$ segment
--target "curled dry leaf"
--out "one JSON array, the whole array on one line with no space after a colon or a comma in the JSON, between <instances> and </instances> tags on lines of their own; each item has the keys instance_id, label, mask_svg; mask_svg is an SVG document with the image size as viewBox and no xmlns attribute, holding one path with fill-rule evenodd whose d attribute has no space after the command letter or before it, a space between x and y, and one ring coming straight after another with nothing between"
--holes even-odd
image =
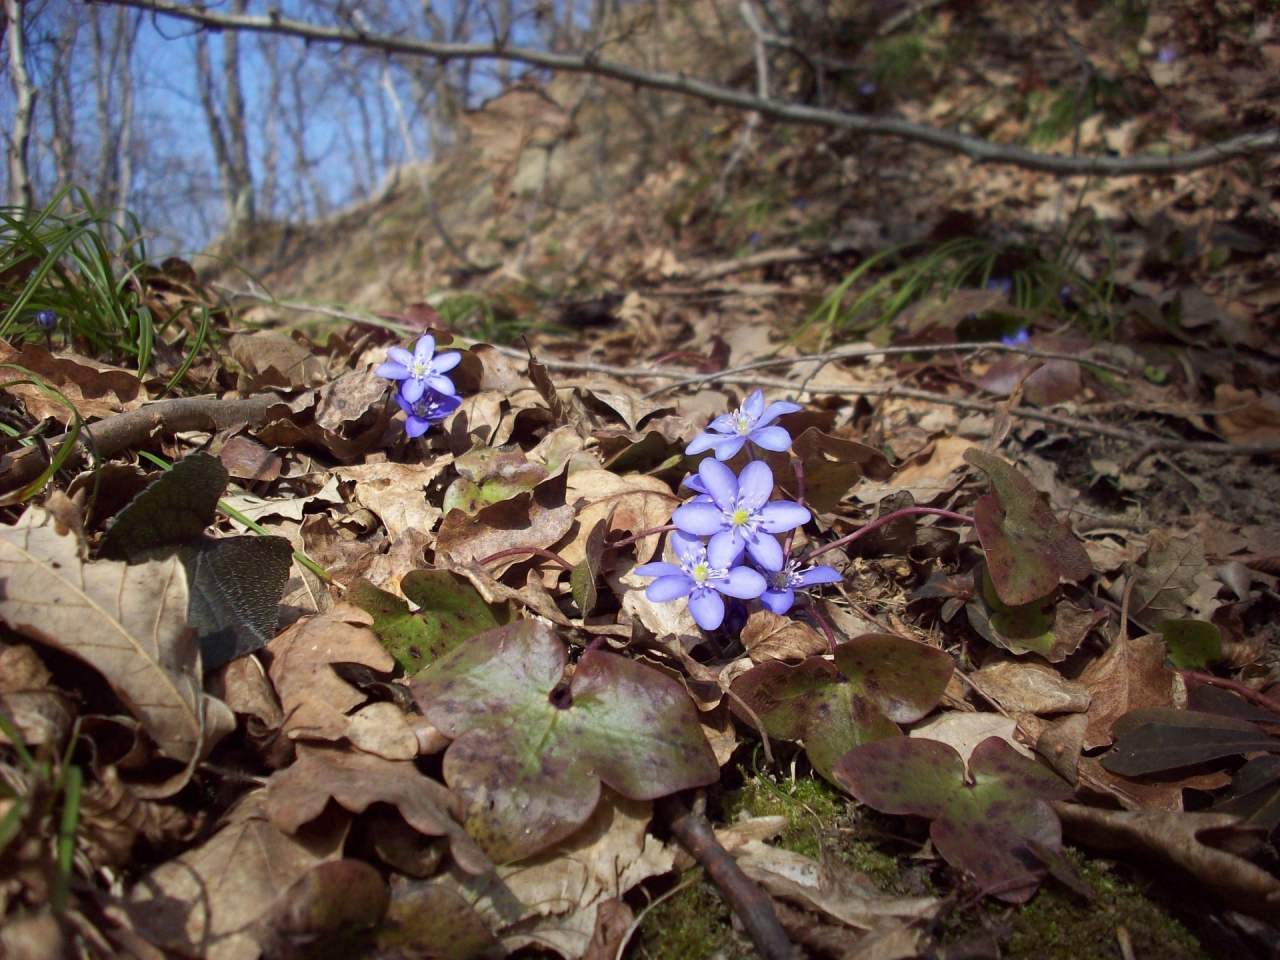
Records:
<instances>
[{"instance_id":1,"label":"curled dry leaf","mask_svg":"<svg viewBox=\"0 0 1280 960\"><path fill-rule=\"evenodd\" d=\"M741 642L754 664L772 660L802 660L828 652L828 642L824 637L807 624L762 609L751 614L741 634Z\"/></svg>"},{"instance_id":2,"label":"curled dry leaf","mask_svg":"<svg viewBox=\"0 0 1280 960\"><path fill-rule=\"evenodd\" d=\"M47 745L56 751L60 749L75 719L72 699L51 684L52 675L32 647L23 644L0 646L0 709L20 734L23 742L28 746L43 747ZM9 744L9 737L0 729L0 744Z\"/></svg>"},{"instance_id":3,"label":"curled dry leaf","mask_svg":"<svg viewBox=\"0 0 1280 960\"><path fill-rule=\"evenodd\" d=\"M268 782L263 810L272 823L287 833L293 833L322 814L330 798L352 813L363 813L372 803L383 802L397 806L406 822L424 835L447 837L455 860L469 873L482 874L492 866L453 817L461 814L462 801L445 787L420 773L412 762L392 761L355 749L334 746L299 744L297 762L273 774Z\"/></svg>"},{"instance_id":4,"label":"curled dry leaf","mask_svg":"<svg viewBox=\"0 0 1280 960\"><path fill-rule=\"evenodd\" d=\"M333 473L339 480L354 482L353 501L373 513L381 520L390 538L394 539L414 530L427 535L433 530L442 512L427 500L426 491L450 462L449 457L440 457L428 464L405 464L386 462L336 468Z\"/></svg>"},{"instance_id":5,"label":"curled dry leaf","mask_svg":"<svg viewBox=\"0 0 1280 960\"><path fill-rule=\"evenodd\" d=\"M1065 679L1058 671L1042 664L1001 661L983 667L971 676L972 681L986 694L1011 713L1082 713L1088 709L1091 700L1088 688L1082 684Z\"/></svg>"},{"instance_id":6,"label":"curled dry leaf","mask_svg":"<svg viewBox=\"0 0 1280 960\"><path fill-rule=\"evenodd\" d=\"M192 840L203 824L206 816L201 812L193 815L176 806L140 800L130 787L122 782L115 767L107 766L100 773L100 780L85 787L81 794L77 843L94 867L119 866L128 863L131 850L138 836L145 836L153 845Z\"/></svg>"},{"instance_id":7,"label":"curled dry leaf","mask_svg":"<svg viewBox=\"0 0 1280 960\"><path fill-rule=\"evenodd\" d=\"M445 781L468 801L466 827L493 858L501 862L532 855L570 835L588 819L596 806L602 782L631 799L646 800L716 781L720 768L699 726L696 708L679 683L648 666L591 648L579 660L567 689L558 694L567 662L564 644L548 626L536 620L522 620L476 636L418 674L410 686L422 712L439 730L455 738L444 758Z\"/></svg>"},{"instance_id":8,"label":"curled dry leaf","mask_svg":"<svg viewBox=\"0 0 1280 960\"><path fill-rule=\"evenodd\" d=\"M292 739L307 738L334 741L345 736L350 721L346 713L366 701L366 696L338 677L333 668L333 663L359 663L381 673L390 673L396 662L382 647L374 633L365 626L373 618L349 604L339 604L330 614L301 619L274 638L266 648L271 658L268 671L284 711L283 731Z\"/></svg>"},{"instance_id":9,"label":"curled dry leaf","mask_svg":"<svg viewBox=\"0 0 1280 960\"><path fill-rule=\"evenodd\" d=\"M188 595L186 574L178 558L136 565L105 561L84 563L74 536L58 534L40 510L30 509L11 527L0 527L0 581L6 585L0 600L0 617L14 630L80 659L97 669L140 721L163 755L188 766L185 773L159 786L137 789L147 800L170 795L185 785L197 760L235 726L227 705L203 693L199 646L186 624Z\"/></svg>"},{"instance_id":10,"label":"curled dry leaf","mask_svg":"<svg viewBox=\"0 0 1280 960\"><path fill-rule=\"evenodd\" d=\"M663 481L642 474L622 476L604 469L587 469L572 473L567 480L566 501L571 504L585 503L580 507L574 526L555 550L571 564L578 564L584 557L587 538L597 522L606 521L605 541L612 540L669 523L673 511L680 502ZM658 547L661 534L652 534L635 543L637 562L644 563L652 559Z\"/></svg>"},{"instance_id":11,"label":"curled dry leaf","mask_svg":"<svg viewBox=\"0 0 1280 960\"><path fill-rule=\"evenodd\" d=\"M242 370L237 386L238 393L248 395L264 389L278 388L288 391L304 390L325 382L327 375L323 359L315 354L306 346L281 332L267 330L233 336L228 345L231 354Z\"/></svg>"},{"instance_id":12,"label":"curled dry leaf","mask_svg":"<svg viewBox=\"0 0 1280 960\"><path fill-rule=\"evenodd\" d=\"M0 339L0 364L13 365L0 367L0 384L25 379L28 375L13 367L21 367L60 392L84 419L104 418L140 406L147 396L138 377L127 371L96 363L85 358L54 355L38 343L26 342L18 349ZM70 412L65 405L47 395L36 386L28 383L6 386L5 390L21 396L32 419L52 417L64 425L71 420Z\"/></svg>"},{"instance_id":13,"label":"curled dry leaf","mask_svg":"<svg viewBox=\"0 0 1280 960\"><path fill-rule=\"evenodd\" d=\"M473 516L460 509L451 510L444 518L437 534L437 551L447 553L457 564L481 559L503 550L524 547L547 548L559 540L572 526L574 515L573 508L565 502L566 477L562 474L542 482L530 492L481 508ZM512 561L506 561L502 566L509 566Z\"/></svg>"},{"instance_id":14,"label":"curled dry leaf","mask_svg":"<svg viewBox=\"0 0 1280 960\"><path fill-rule=\"evenodd\" d=\"M1111 731L1112 723L1132 709L1171 706L1176 674L1165 667L1165 644L1157 633L1133 639L1118 638L1101 657L1089 664L1078 681L1090 690L1091 701L1087 714L1089 722L1084 741L1085 750L1109 745L1113 738Z\"/></svg>"}]
</instances>

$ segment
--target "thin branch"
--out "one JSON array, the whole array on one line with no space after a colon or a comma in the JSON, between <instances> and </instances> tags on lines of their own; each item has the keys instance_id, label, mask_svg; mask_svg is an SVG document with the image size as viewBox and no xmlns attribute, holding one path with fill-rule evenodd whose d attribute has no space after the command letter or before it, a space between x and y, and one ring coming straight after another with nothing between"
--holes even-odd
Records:
<instances>
[{"instance_id":1,"label":"thin branch","mask_svg":"<svg viewBox=\"0 0 1280 960\"><path fill-rule=\"evenodd\" d=\"M1240 682L1203 673L1187 670L1178 670L1179 674L1187 681L1193 684L1214 686L1236 692L1245 698L1274 713L1280 714L1280 703L1255 690Z\"/></svg>"},{"instance_id":2,"label":"thin branch","mask_svg":"<svg viewBox=\"0 0 1280 960\"><path fill-rule=\"evenodd\" d=\"M1180 173L1211 166L1234 158L1256 154L1280 152L1280 127L1243 133L1211 145L1165 156L1148 153L1126 158L1105 156L1075 157L1040 153L1017 146L995 143L890 116L867 115L772 99L679 74L648 70L617 61L601 59L594 50L583 53L563 53L497 43L480 44L440 42L355 31L286 18L275 13L264 16L221 13L187 6L170 0L104 0L221 29L264 32L296 36L312 42L333 43L405 55L447 60L494 59L516 61L551 70L599 75L638 86L692 96L709 103L758 113L787 122L822 126L846 132L888 136L918 142L965 155L976 162L1011 165L1052 174L1103 177Z\"/></svg>"},{"instance_id":3,"label":"thin branch","mask_svg":"<svg viewBox=\"0 0 1280 960\"><path fill-rule=\"evenodd\" d=\"M479 561L482 567L499 560L511 557L535 555L548 560L555 562L566 570L572 573L575 568L572 564L559 555L545 549L532 547L518 547L497 552L486 557Z\"/></svg>"},{"instance_id":4,"label":"thin branch","mask_svg":"<svg viewBox=\"0 0 1280 960\"><path fill-rule=\"evenodd\" d=\"M873 531L900 519L911 516L930 515L968 524L975 523L972 518L955 512L929 507L910 507L894 511L867 524L850 534L837 540L813 549L800 559L801 564L809 563L822 554L838 547L847 546Z\"/></svg>"}]
</instances>

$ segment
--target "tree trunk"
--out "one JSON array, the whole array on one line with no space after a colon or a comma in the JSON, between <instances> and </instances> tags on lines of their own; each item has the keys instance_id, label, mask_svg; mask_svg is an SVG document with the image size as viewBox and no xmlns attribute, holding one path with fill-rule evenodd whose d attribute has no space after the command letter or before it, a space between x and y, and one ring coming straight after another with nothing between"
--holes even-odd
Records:
<instances>
[{"instance_id":1,"label":"tree trunk","mask_svg":"<svg viewBox=\"0 0 1280 960\"><path fill-rule=\"evenodd\" d=\"M24 0L5 0L5 10L7 19L10 60L10 74L15 96L13 131L9 154L9 201L11 205L31 210L35 205L34 190L30 175L29 160L32 120L35 105L36 93L27 70L23 16Z\"/></svg>"},{"instance_id":2,"label":"tree trunk","mask_svg":"<svg viewBox=\"0 0 1280 960\"><path fill-rule=\"evenodd\" d=\"M238 32L229 31L223 34L225 110L231 163L235 173L235 191L232 222L232 229L254 221L254 194L248 147L244 101L239 70ZM244 14L248 0L232 0L232 14Z\"/></svg>"}]
</instances>

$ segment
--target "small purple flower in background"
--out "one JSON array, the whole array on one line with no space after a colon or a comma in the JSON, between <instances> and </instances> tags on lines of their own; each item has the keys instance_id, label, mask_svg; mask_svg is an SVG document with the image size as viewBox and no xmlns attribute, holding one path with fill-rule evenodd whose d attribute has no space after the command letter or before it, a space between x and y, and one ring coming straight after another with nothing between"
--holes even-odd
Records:
<instances>
[{"instance_id":1,"label":"small purple flower in background","mask_svg":"<svg viewBox=\"0 0 1280 960\"><path fill-rule=\"evenodd\" d=\"M999 291L1006 299L1012 291L1012 278L1004 278L989 278L986 283L986 289Z\"/></svg>"},{"instance_id":2,"label":"small purple flower in background","mask_svg":"<svg viewBox=\"0 0 1280 960\"><path fill-rule=\"evenodd\" d=\"M1064 284L1059 291L1057 296L1060 301L1064 303L1071 301L1074 296L1074 287L1070 284Z\"/></svg>"},{"instance_id":3,"label":"small purple flower in background","mask_svg":"<svg viewBox=\"0 0 1280 960\"><path fill-rule=\"evenodd\" d=\"M806 210L807 202L804 198L797 198L792 201L792 208L798 211Z\"/></svg>"},{"instance_id":4,"label":"small purple flower in background","mask_svg":"<svg viewBox=\"0 0 1280 960\"><path fill-rule=\"evenodd\" d=\"M47 331L51 331L57 327L57 315L54 310L44 309L36 312L34 318L37 325L41 328Z\"/></svg>"},{"instance_id":5,"label":"small purple flower in background","mask_svg":"<svg viewBox=\"0 0 1280 960\"><path fill-rule=\"evenodd\" d=\"M866 80L861 83L858 88L858 93L864 97L873 97L878 91L878 84L873 80Z\"/></svg>"},{"instance_id":6,"label":"small purple flower in background","mask_svg":"<svg viewBox=\"0 0 1280 960\"><path fill-rule=\"evenodd\" d=\"M790 558L780 571L769 571L765 573L768 586L761 596L760 601L765 608L778 615L784 614L790 610L795 601L795 591L823 583L837 583L842 581L842 575L832 567L820 565L800 570L798 561Z\"/></svg>"},{"instance_id":7,"label":"small purple flower in background","mask_svg":"<svg viewBox=\"0 0 1280 960\"><path fill-rule=\"evenodd\" d=\"M695 455L714 448L716 460L730 460L749 440L764 449L779 452L787 450L791 444L791 437L783 427L771 425L780 416L802 410L801 405L779 400L765 406L762 391L756 389L738 410L718 417L709 424L706 431L696 436L686 449L686 455Z\"/></svg>"},{"instance_id":8,"label":"small purple flower in background","mask_svg":"<svg viewBox=\"0 0 1280 960\"><path fill-rule=\"evenodd\" d=\"M677 507L671 519L680 531L697 536L709 536L708 557L715 568L727 568L739 560L744 551L760 566L770 571L782 569L784 562L782 546L774 536L801 526L810 519L810 510L790 501L768 501L774 487L774 478L768 465L761 461L753 461L744 467L739 478L719 460L707 459L700 464L699 475L712 502L696 501Z\"/></svg>"},{"instance_id":9,"label":"small purple flower in background","mask_svg":"<svg viewBox=\"0 0 1280 960\"><path fill-rule=\"evenodd\" d=\"M1001 337L1001 342L1005 345L1011 347L1025 347L1029 345L1030 335L1028 329L1024 328L1019 330L1014 334L1007 334Z\"/></svg>"},{"instance_id":10,"label":"small purple flower in background","mask_svg":"<svg viewBox=\"0 0 1280 960\"><path fill-rule=\"evenodd\" d=\"M758 245L761 241L762 238L760 232L752 232L747 241L749 245L754 246Z\"/></svg>"},{"instance_id":11,"label":"small purple flower in background","mask_svg":"<svg viewBox=\"0 0 1280 960\"><path fill-rule=\"evenodd\" d=\"M398 390L394 396L397 402L407 415L405 431L409 437L416 438L425 433L433 423L445 419L461 405L461 398L444 394L429 388L416 400L410 403Z\"/></svg>"},{"instance_id":12,"label":"small purple flower in background","mask_svg":"<svg viewBox=\"0 0 1280 960\"><path fill-rule=\"evenodd\" d=\"M454 396L457 392L452 380L442 374L458 365L462 355L456 351L435 355L435 339L429 334L419 338L412 354L400 347L389 348L387 352L389 359L377 367L375 372L380 376L401 382L400 392L408 402L414 403L429 389L448 396Z\"/></svg>"},{"instance_id":13,"label":"small purple flower in background","mask_svg":"<svg viewBox=\"0 0 1280 960\"><path fill-rule=\"evenodd\" d=\"M654 602L665 602L688 597L689 610L697 624L704 630L715 630L725 619L725 605L721 595L745 600L758 598L766 588L765 578L758 572L744 566L714 567L709 560L706 546L696 537L687 535L678 530L671 534L671 544L679 563L653 562L638 566L634 571L637 575L658 578L646 588L646 598Z\"/></svg>"},{"instance_id":14,"label":"small purple flower in background","mask_svg":"<svg viewBox=\"0 0 1280 960\"><path fill-rule=\"evenodd\" d=\"M1178 53L1176 46L1169 44L1160 47L1157 54L1158 61L1163 64L1168 64L1176 60Z\"/></svg>"}]
</instances>

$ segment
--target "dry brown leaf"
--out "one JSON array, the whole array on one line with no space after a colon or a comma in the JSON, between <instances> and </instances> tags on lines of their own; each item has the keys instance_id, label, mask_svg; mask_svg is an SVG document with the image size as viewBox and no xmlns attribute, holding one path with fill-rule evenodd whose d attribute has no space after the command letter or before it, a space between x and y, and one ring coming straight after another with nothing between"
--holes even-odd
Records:
<instances>
[{"instance_id":1,"label":"dry brown leaf","mask_svg":"<svg viewBox=\"0 0 1280 960\"><path fill-rule=\"evenodd\" d=\"M273 774L268 782L263 812L273 824L291 835L322 814L330 798L352 813L363 813L372 803L385 802L397 807L407 823L426 836L447 836L454 859L468 874L484 874L492 865L459 824L464 802L442 784L423 775L412 762L391 761L356 749L323 745L298 744L298 760L290 766Z\"/></svg>"},{"instance_id":2,"label":"dry brown leaf","mask_svg":"<svg viewBox=\"0 0 1280 960\"><path fill-rule=\"evenodd\" d=\"M57 751L74 723L74 711L71 699L51 684L52 675L34 650L25 644L0 645L0 709L21 735L25 745L36 747L50 746ZM8 736L0 730L0 744L9 744Z\"/></svg>"},{"instance_id":3,"label":"dry brown leaf","mask_svg":"<svg viewBox=\"0 0 1280 960\"><path fill-rule=\"evenodd\" d=\"M370 370L347 373L320 389L315 409L315 423L325 430L341 434L346 424L361 420L371 410L386 402L390 382Z\"/></svg>"},{"instance_id":4,"label":"dry brown leaf","mask_svg":"<svg viewBox=\"0 0 1280 960\"><path fill-rule=\"evenodd\" d=\"M1088 666L1078 679L1090 691L1091 701L1087 714L1089 723L1084 742L1085 750L1108 745L1112 742L1111 724L1123 714L1133 709L1169 706L1172 702L1175 673L1164 666L1166 648L1160 634L1151 634L1135 639L1118 638L1103 655Z\"/></svg>"},{"instance_id":5,"label":"dry brown leaf","mask_svg":"<svg viewBox=\"0 0 1280 960\"><path fill-rule=\"evenodd\" d=\"M266 649L271 658L268 671L284 711L283 731L291 739L305 738L335 741L345 736L350 722L347 712L366 701L366 696L339 678L332 668L333 663L359 663L383 674L394 670L395 661L366 626L373 618L344 602L326 615L299 620L272 640Z\"/></svg>"},{"instance_id":6,"label":"dry brown leaf","mask_svg":"<svg viewBox=\"0 0 1280 960\"><path fill-rule=\"evenodd\" d=\"M170 795L185 785L196 762L234 727L234 718L224 703L203 693L199 646L186 621L188 591L185 571L179 558L136 565L107 561L83 562L75 536L58 534L42 511L32 508L13 527L0 527L0 581L6 586L0 600L0 617L14 630L82 660L97 669L138 718L163 755L187 765L186 773L156 787L139 788L139 795L149 800Z\"/></svg>"},{"instance_id":7,"label":"dry brown leaf","mask_svg":"<svg viewBox=\"0 0 1280 960\"><path fill-rule=\"evenodd\" d=\"M971 675L971 679L984 693L1011 713L1082 713L1088 709L1090 702L1089 689L1084 685L1065 679L1060 673L1049 666L1032 662L1000 661L983 667Z\"/></svg>"},{"instance_id":8,"label":"dry brown leaf","mask_svg":"<svg viewBox=\"0 0 1280 960\"><path fill-rule=\"evenodd\" d=\"M971 754L980 743L991 737L997 737L1004 740L1020 753L1029 758L1033 758L1033 753L1014 737L1018 722L1013 718L1007 718L994 713L973 713L958 712L943 714L928 720L910 730L908 736L939 741L953 747L967 764Z\"/></svg>"},{"instance_id":9,"label":"dry brown leaf","mask_svg":"<svg viewBox=\"0 0 1280 960\"><path fill-rule=\"evenodd\" d=\"M821 863L799 854L752 840L733 850L732 855L747 876L759 883L772 895L817 913L825 918L862 930L870 930L886 918L917 919L930 918L937 912L941 901L932 897L897 897L884 894L866 878L828 855Z\"/></svg>"},{"instance_id":10,"label":"dry brown leaf","mask_svg":"<svg viewBox=\"0 0 1280 960\"><path fill-rule=\"evenodd\" d=\"M257 441L247 436L237 435L229 439L217 454L219 460L231 476L238 479L257 481L270 481L279 478L282 465L281 457Z\"/></svg>"},{"instance_id":11,"label":"dry brown leaf","mask_svg":"<svg viewBox=\"0 0 1280 960\"><path fill-rule=\"evenodd\" d=\"M573 522L573 508L565 502L566 477L562 474L541 483L530 493L522 493L512 498L482 508L472 516L460 509L451 510L444 518L437 534L436 550L448 554L455 563L479 560L503 550L519 547L547 548L558 541L570 528ZM496 569L511 565L510 559Z\"/></svg>"},{"instance_id":12,"label":"dry brown leaf","mask_svg":"<svg viewBox=\"0 0 1280 960\"><path fill-rule=\"evenodd\" d=\"M367 705L351 716L346 736L349 741L359 749L388 760L401 761L414 759L419 753L418 737L407 721L405 714L395 704L385 701L378 701Z\"/></svg>"},{"instance_id":13,"label":"dry brown leaf","mask_svg":"<svg viewBox=\"0 0 1280 960\"><path fill-rule=\"evenodd\" d=\"M442 515L440 509L427 501L426 491L452 461L450 456L442 456L428 464L404 464L387 462L336 468L332 473L341 480L354 482L353 500L369 510L381 520L390 538L395 539L411 531L429 535Z\"/></svg>"},{"instance_id":14,"label":"dry brown leaf","mask_svg":"<svg viewBox=\"0 0 1280 960\"><path fill-rule=\"evenodd\" d=\"M44 346L29 342L17 349L0 339L0 363L25 368L45 383L57 389L70 401L82 418L102 418L140 406L147 398L138 377L127 371L94 362L86 358L52 355ZM65 425L72 417L67 407L31 384L14 384L4 389L22 397L30 415L36 419L51 417ZM0 384L9 384L28 376L19 370L0 366Z\"/></svg>"},{"instance_id":15,"label":"dry brown leaf","mask_svg":"<svg viewBox=\"0 0 1280 960\"><path fill-rule=\"evenodd\" d=\"M128 785L122 782L115 766L108 766L101 771L99 782L88 784L81 793L77 843L94 867L120 866L129 862L132 846L140 834L154 844L192 840L204 823L204 812L188 813L180 807L140 800Z\"/></svg>"},{"instance_id":16,"label":"dry brown leaf","mask_svg":"<svg viewBox=\"0 0 1280 960\"><path fill-rule=\"evenodd\" d=\"M1261 398L1256 390L1238 390L1229 383L1220 383L1215 387L1214 403L1216 408L1225 411L1214 418L1217 429L1227 441L1234 443L1252 443L1280 441L1280 399L1272 394Z\"/></svg>"},{"instance_id":17,"label":"dry brown leaf","mask_svg":"<svg viewBox=\"0 0 1280 960\"><path fill-rule=\"evenodd\" d=\"M620 599L623 611L632 620L633 626L638 621L644 630L670 648L674 647L685 653L703 641L703 634L684 603L652 602L646 596L646 588L652 579L638 576L631 572L638 564L623 559L615 572L606 575L606 580ZM675 559L669 540L664 549L663 559L672 563Z\"/></svg>"},{"instance_id":18,"label":"dry brown leaf","mask_svg":"<svg viewBox=\"0 0 1280 960\"><path fill-rule=\"evenodd\" d=\"M245 730L249 743L262 752L268 765L275 769L292 759L292 749L287 740L281 740L279 734L285 718L280 702L258 655L250 654L230 661L206 677L206 691L224 700L234 713L245 717Z\"/></svg>"},{"instance_id":19,"label":"dry brown leaf","mask_svg":"<svg viewBox=\"0 0 1280 960\"><path fill-rule=\"evenodd\" d=\"M929 505L954 490L968 466L963 456L965 451L976 444L971 440L960 437L948 436L934 441L922 451L904 462L890 480L883 482L864 480L853 493L860 502L877 503L886 497L905 491L910 492L917 505Z\"/></svg>"},{"instance_id":20,"label":"dry brown leaf","mask_svg":"<svg viewBox=\"0 0 1280 960\"><path fill-rule=\"evenodd\" d=\"M1280 923L1280 881L1270 873L1201 839L1207 833L1219 842L1233 835L1258 833L1239 826L1240 818L1234 815L1203 812L1135 811L1102 810L1059 801L1053 805L1062 822L1064 838L1110 855L1129 856L1155 869L1157 875L1196 889L1207 899L1272 924Z\"/></svg>"},{"instance_id":21,"label":"dry brown leaf","mask_svg":"<svg viewBox=\"0 0 1280 960\"><path fill-rule=\"evenodd\" d=\"M1227 786L1231 781L1231 774L1224 770L1210 771L1174 781L1158 779L1154 777L1132 778L1119 775L1105 769L1096 758L1081 756L1077 765L1078 795L1082 798L1102 798L1108 806L1115 802L1125 809L1139 810L1152 809L1175 811L1183 811L1183 789L1211 791Z\"/></svg>"},{"instance_id":22,"label":"dry brown leaf","mask_svg":"<svg viewBox=\"0 0 1280 960\"><path fill-rule=\"evenodd\" d=\"M582 960L617 960L619 951L623 946L623 941L634 923L635 915L625 901L615 898L603 902L598 905L595 930L582 956Z\"/></svg>"},{"instance_id":23,"label":"dry brown leaf","mask_svg":"<svg viewBox=\"0 0 1280 960\"><path fill-rule=\"evenodd\" d=\"M826 639L809 625L765 610L760 610L751 614L741 634L741 642L753 663L760 663L770 660L804 660L811 656L829 653L831 649Z\"/></svg>"},{"instance_id":24,"label":"dry brown leaf","mask_svg":"<svg viewBox=\"0 0 1280 960\"><path fill-rule=\"evenodd\" d=\"M130 913L139 932L154 943L185 956L197 956L212 960L256 960L260 953L257 942L244 930L265 912L280 894L318 863L339 859L351 817L338 810L291 837L271 824L262 811L266 790L258 790L243 797L225 817L221 828L210 840L151 871L134 886L130 894Z\"/></svg>"},{"instance_id":25,"label":"dry brown leaf","mask_svg":"<svg viewBox=\"0 0 1280 960\"><path fill-rule=\"evenodd\" d=\"M577 564L585 557L585 546L588 535L599 520L609 521L605 536L606 541L667 524L673 511L680 503L665 482L642 474L622 476L600 468L574 472L567 479L566 502L576 506L585 500L585 504L580 507L574 525L556 550L568 563ZM637 541L634 547L638 562L645 563L652 559L658 547L661 534L654 534Z\"/></svg>"},{"instance_id":26,"label":"dry brown leaf","mask_svg":"<svg viewBox=\"0 0 1280 960\"><path fill-rule=\"evenodd\" d=\"M1163 529L1152 533L1144 566L1129 565L1125 568L1127 576L1133 579L1134 583L1130 598L1129 612L1131 617L1149 629L1157 628L1164 620L1182 619L1186 612L1185 604L1200 585L1199 578L1207 569L1203 542L1197 533L1176 538Z\"/></svg>"},{"instance_id":27,"label":"dry brown leaf","mask_svg":"<svg viewBox=\"0 0 1280 960\"><path fill-rule=\"evenodd\" d=\"M718 842L730 853L751 841L764 842L774 839L789 827L791 821L784 816L760 816L740 820L729 826L715 829L714 833Z\"/></svg>"},{"instance_id":28,"label":"dry brown leaf","mask_svg":"<svg viewBox=\"0 0 1280 960\"><path fill-rule=\"evenodd\" d=\"M279 331L266 330L250 333L236 334L227 344L231 355L242 369L237 386L238 393L248 395L264 389L303 390L326 382L327 373L323 359L306 346Z\"/></svg>"},{"instance_id":29,"label":"dry brown leaf","mask_svg":"<svg viewBox=\"0 0 1280 960\"><path fill-rule=\"evenodd\" d=\"M515 419L509 415L504 419L504 411L512 405L508 401L508 395L497 390L486 390L464 398L457 410L442 422L443 431L448 438L451 450L459 456L477 446L498 446L508 441Z\"/></svg>"},{"instance_id":30,"label":"dry brown leaf","mask_svg":"<svg viewBox=\"0 0 1280 960\"><path fill-rule=\"evenodd\" d=\"M1072 784L1076 784L1085 734L1088 726L1088 717L1083 714L1072 714L1052 723L1040 733L1036 743L1036 750L1060 776Z\"/></svg>"}]
</instances>

